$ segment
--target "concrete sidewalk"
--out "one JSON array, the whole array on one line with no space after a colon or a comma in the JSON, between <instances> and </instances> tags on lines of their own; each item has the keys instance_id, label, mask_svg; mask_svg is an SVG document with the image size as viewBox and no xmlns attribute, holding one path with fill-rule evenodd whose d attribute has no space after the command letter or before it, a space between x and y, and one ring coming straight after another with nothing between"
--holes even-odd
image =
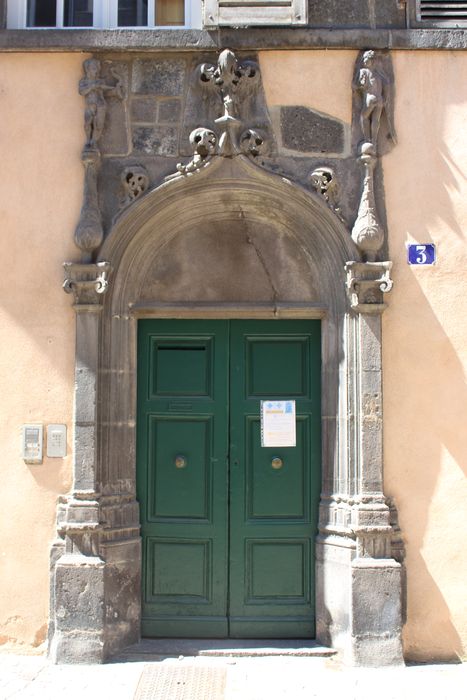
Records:
<instances>
[{"instance_id":1,"label":"concrete sidewalk","mask_svg":"<svg viewBox=\"0 0 467 700\"><path fill-rule=\"evenodd\" d=\"M233 700L301 700L342 698L349 700L406 700L416 700L420 697L441 700L467 700L467 665L410 665L404 668L352 669L343 667L335 657L311 656L181 656L174 658L147 652L147 647L140 646L110 663L100 666L53 666L45 657L0 654L0 700L95 700Z\"/></svg>"}]
</instances>

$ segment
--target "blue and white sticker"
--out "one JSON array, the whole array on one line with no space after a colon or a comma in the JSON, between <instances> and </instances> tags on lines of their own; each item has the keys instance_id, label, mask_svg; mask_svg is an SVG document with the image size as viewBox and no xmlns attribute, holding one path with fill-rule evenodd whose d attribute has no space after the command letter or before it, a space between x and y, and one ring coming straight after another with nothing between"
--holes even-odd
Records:
<instances>
[{"instance_id":1,"label":"blue and white sticker","mask_svg":"<svg viewBox=\"0 0 467 700\"><path fill-rule=\"evenodd\" d=\"M407 261L409 265L422 266L429 266L435 264L436 260L436 248L435 244L407 244Z\"/></svg>"}]
</instances>

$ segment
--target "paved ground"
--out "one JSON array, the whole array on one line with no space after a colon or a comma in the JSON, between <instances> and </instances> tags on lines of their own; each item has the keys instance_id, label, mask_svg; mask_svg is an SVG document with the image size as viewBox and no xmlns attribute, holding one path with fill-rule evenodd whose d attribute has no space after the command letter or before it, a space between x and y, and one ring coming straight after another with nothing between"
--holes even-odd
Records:
<instances>
[{"instance_id":1,"label":"paved ground","mask_svg":"<svg viewBox=\"0 0 467 700\"><path fill-rule=\"evenodd\" d=\"M351 669L342 667L335 657L283 655L279 649L274 656L197 656L181 655L177 658L151 653L146 646L134 649L113 662L100 666L74 666L52 665L44 657L0 654L0 700L95 700L204 700L332 700L338 696L351 700L416 700L420 698L442 700L467 700L467 665L415 665L392 669Z\"/></svg>"}]
</instances>

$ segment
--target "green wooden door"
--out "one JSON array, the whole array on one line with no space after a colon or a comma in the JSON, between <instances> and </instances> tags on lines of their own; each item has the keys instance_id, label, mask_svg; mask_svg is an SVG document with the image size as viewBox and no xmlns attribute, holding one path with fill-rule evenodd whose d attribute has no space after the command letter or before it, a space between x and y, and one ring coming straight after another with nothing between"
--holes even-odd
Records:
<instances>
[{"instance_id":1,"label":"green wooden door","mask_svg":"<svg viewBox=\"0 0 467 700\"><path fill-rule=\"evenodd\" d=\"M218 637L314 637L314 551L320 483L320 326L318 321L206 321L144 320L139 322L138 353L138 497L140 501L143 545L143 636ZM295 399L297 416L295 447L262 448L260 433L260 400Z\"/></svg>"}]
</instances>

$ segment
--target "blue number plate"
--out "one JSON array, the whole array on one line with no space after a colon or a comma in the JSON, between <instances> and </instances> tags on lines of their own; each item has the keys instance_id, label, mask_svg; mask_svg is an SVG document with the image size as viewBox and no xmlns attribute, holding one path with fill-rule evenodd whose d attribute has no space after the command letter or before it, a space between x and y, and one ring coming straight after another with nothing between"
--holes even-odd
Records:
<instances>
[{"instance_id":1,"label":"blue number plate","mask_svg":"<svg viewBox=\"0 0 467 700\"><path fill-rule=\"evenodd\" d=\"M436 249L435 244L410 244L407 246L408 254L407 260L409 265L433 265L436 260Z\"/></svg>"}]
</instances>

